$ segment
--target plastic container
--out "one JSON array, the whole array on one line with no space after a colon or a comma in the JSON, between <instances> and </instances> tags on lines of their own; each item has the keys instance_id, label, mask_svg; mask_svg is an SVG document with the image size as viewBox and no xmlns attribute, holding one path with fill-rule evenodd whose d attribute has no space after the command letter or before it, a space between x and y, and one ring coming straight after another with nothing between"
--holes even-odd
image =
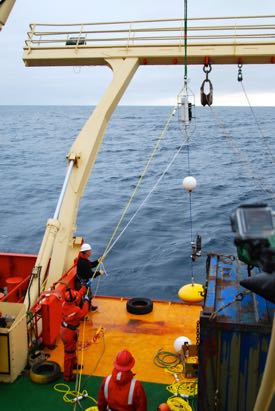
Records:
<instances>
[{"instance_id":1,"label":"plastic container","mask_svg":"<svg viewBox=\"0 0 275 411\"><path fill-rule=\"evenodd\" d=\"M9 277L6 279L6 283L7 289L8 294L12 292L22 281L23 280L22 278L18 276L13 276L15 277ZM20 288L15 292L14 292L9 296L7 297L6 301L11 302L17 302L18 300L21 296L21 290Z\"/></svg>"}]
</instances>

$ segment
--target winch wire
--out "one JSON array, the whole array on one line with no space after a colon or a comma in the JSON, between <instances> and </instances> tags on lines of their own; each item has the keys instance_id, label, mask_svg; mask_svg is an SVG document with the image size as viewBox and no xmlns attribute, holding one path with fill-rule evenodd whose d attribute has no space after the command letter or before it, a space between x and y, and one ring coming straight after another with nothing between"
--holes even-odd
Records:
<instances>
[{"instance_id":1,"label":"winch wire","mask_svg":"<svg viewBox=\"0 0 275 411\"><path fill-rule=\"evenodd\" d=\"M189 205L190 223L190 241L191 245L193 241L193 229L192 224L193 226L192 217L192 194L190 191L189 196ZM194 272L193 265L193 261L192 259L190 263L191 273L191 281L193 285L194 283Z\"/></svg>"},{"instance_id":2,"label":"winch wire","mask_svg":"<svg viewBox=\"0 0 275 411\"><path fill-rule=\"evenodd\" d=\"M188 69L187 52L187 38L188 40L187 33L187 0L184 0L184 87L187 95L187 73ZM190 227L190 242L192 245L193 237L193 231L192 210L192 194L193 193L189 192L189 205ZM187 132L187 126L185 126L185 130L187 137L187 159L188 175L191 176L190 163L190 147L189 136ZM193 260L191 260L190 264L191 274L191 278L192 284L194 283L194 279Z\"/></svg>"},{"instance_id":3,"label":"winch wire","mask_svg":"<svg viewBox=\"0 0 275 411\"><path fill-rule=\"evenodd\" d=\"M255 174L251 166L251 163L243 151L241 151L236 142L229 132L226 129L225 125L222 121L219 116L215 111L212 106L208 106L214 119L216 123L220 128L223 132L226 139L230 142L231 146L237 155L240 157L244 164L244 168L245 168L248 175L262 191L266 192L273 200L275 199L275 195L274 190L270 187L266 187L262 184L261 179L261 178L256 175Z\"/></svg>"},{"instance_id":4,"label":"winch wire","mask_svg":"<svg viewBox=\"0 0 275 411\"><path fill-rule=\"evenodd\" d=\"M250 100L244 86L243 81L239 82L241 83L242 89L247 101L249 107L255 122L255 123L262 138L264 143L267 150L267 154L271 157L272 162L275 163L275 159L273 155L272 154L272 150L267 141L266 140L266 136L265 136L257 118L252 106L250 102Z\"/></svg>"},{"instance_id":5,"label":"winch wire","mask_svg":"<svg viewBox=\"0 0 275 411\"><path fill-rule=\"evenodd\" d=\"M173 108L170 112L168 118L164 127L155 145L142 173L138 180L137 184L126 205L116 226L106 247L104 252L103 253L103 257L105 257L109 252L112 247L111 245L117 233L132 202L134 198L137 193L140 186L145 175L148 170L149 167L159 148L159 146L161 142L164 138L165 136L173 116L174 116L176 109L174 106Z\"/></svg>"},{"instance_id":6,"label":"winch wire","mask_svg":"<svg viewBox=\"0 0 275 411\"><path fill-rule=\"evenodd\" d=\"M188 69L187 58L187 0L184 0L184 77L185 83L187 80L187 73Z\"/></svg>"},{"instance_id":7,"label":"winch wire","mask_svg":"<svg viewBox=\"0 0 275 411\"><path fill-rule=\"evenodd\" d=\"M102 257L102 261L104 260L109 251L112 247L111 245L116 234L119 229L126 214L134 198L137 193L143 179L153 159L159 148L160 143L165 137L172 118L175 114L177 108L173 107L169 114L168 118L162 131L158 139L146 164L144 169L139 178L135 188L128 201L115 228L103 252ZM97 272L99 271L101 264L99 264L95 269L92 279L94 279Z\"/></svg>"},{"instance_id":8,"label":"winch wire","mask_svg":"<svg viewBox=\"0 0 275 411\"><path fill-rule=\"evenodd\" d=\"M192 192L189 192L189 208L190 228L190 244L192 244L193 240L193 229L192 210ZM190 159L190 142L189 135L187 131L187 128L185 128L185 130L187 137L187 162L188 176L191 176ZM193 260L190 260L191 280L192 284L194 284L194 273Z\"/></svg>"}]
</instances>

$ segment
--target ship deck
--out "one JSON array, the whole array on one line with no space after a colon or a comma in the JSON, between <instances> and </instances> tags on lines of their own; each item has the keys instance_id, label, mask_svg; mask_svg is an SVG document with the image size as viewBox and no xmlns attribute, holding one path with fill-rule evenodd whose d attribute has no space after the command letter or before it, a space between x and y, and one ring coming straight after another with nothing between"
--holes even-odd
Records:
<instances>
[{"instance_id":1,"label":"ship deck","mask_svg":"<svg viewBox=\"0 0 275 411\"><path fill-rule=\"evenodd\" d=\"M114 359L119 351L125 348L131 351L137 361L132 371L136 374L136 378L142 381L147 397L149 411L157 409L158 404L164 402L172 395L166 388L175 381L174 375L155 365L154 358L159 350L175 353L173 346L174 340L179 336L184 335L191 339L192 343L196 344L196 326L201 310L201 305L191 305L175 302L154 301L152 313L141 315L136 315L128 313L126 306L127 299L112 297L97 297L93 300L93 304L98 306L98 311L94 313L90 312L86 320L81 323L79 337L78 362L83 364L83 370L77 372L79 373L76 384L72 382L64 384L63 375L53 382L42 384L33 382L29 377L29 373L26 369L12 384L0 383L0 392L3 409L9 409L27 411L56 409L60 410L77 409L89 410L95 404L102 377L107 375L112 371ZM59 337L54 348L45 350L49 355L48 360L58 362L63 372L63 345ZM76 394L71 394L72 390L82 394L85 389L89 397L85 398L78 402L68 402L68 398L72 399ZM99 333L99 337L94 341L95 334L102 327L105 331ZM188 382L195 381L189 378Z\"/></svg>"},{"instance_id":2,"label":"ship deck","mask_svg":"<svg viewBox=\"0 0 275 411\"><path fill-rule=\"evenodd\" d=\"M128 313L126 307L127 299L111 297L98 297L93 300L93 304L98 306L98 311L94 313L89 313L86 320L82 322L79 334L78 364L83 363L83 374L88 375L103 376L107 375L112 371L113 363L117 353L125 348L131 351L136 360L134 370L139 380L155 383L170 384L175 381L173 375L155 365L154 358L159 350L175 353L173 346L174 340L181 335L188 337L194 345L196 341L196 326L202 306L190 305L174 302L154 301L153 310L150 314L138 315ZM63 345L59 338L56 348L47 351L50 356L49 360L58 362L63 370ZM99 333L99 337L94 341L95 333L102 328L105 331Z\"/></svg>"}]
</instances>

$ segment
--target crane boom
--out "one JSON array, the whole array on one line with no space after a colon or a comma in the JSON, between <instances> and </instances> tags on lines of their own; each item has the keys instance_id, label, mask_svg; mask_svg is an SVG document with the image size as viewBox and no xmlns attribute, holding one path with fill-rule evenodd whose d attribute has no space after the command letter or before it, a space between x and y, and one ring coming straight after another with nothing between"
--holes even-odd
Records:
<instances>
[{"instance_id":1,"label":"crane boom","mask_svg":"<svg viewBox=\"0 0 275 411\"><path fill-rule=\"evenodd\" d=\"M5 24L14 5L16 0L0 0L0 31Z\"/></svg>"},{"instance_id":2,"label":"crane boom","mask_svg":"<svg viewBox=\"0 0 275 411\"><path fill-rule=\"evenodd\" d=\"M72 170L67 177L67 184L63 191L62 200L57 212L55 214L55 218L49 219L47 225L33 272L29 290L25 299L25 304L32 306L36 300L48 268L49 270L45 286L46 289L59 279L62 274L72 265L73 259L78 249L74 251L74 243L73 238L76 227L76 221L79 204L80 199L83 193L93 166L107 126L111 116L139 65L138 58L114 59L106 59L106 63L113 70L113 78L109 86L106 90L101 100L86 123L73 144L67 157L69 162L68 167Z\"/></svg>"}]
</instances>

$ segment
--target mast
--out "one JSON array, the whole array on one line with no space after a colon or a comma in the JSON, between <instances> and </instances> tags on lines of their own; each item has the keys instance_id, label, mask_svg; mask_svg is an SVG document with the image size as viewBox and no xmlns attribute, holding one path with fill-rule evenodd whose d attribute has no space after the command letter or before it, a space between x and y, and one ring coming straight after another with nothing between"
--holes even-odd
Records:
<instances>
[{"instance_id":1,"label":"mast","mask_svg":"<svg viewBox=\"0 0 275 411\"><path fill-rule=\"evenodd\" d=\"M134 58L126 59L107 59L106 62L113 71L113 78L103 97L86 123L73 144L67 157L68 161L67 172L63 186L53 218L49 219L33 272L28 293L26 294L25 305L31 306L35 303L45 277L46 272L49 265L49 271L45 286L46 289L59 279L62 274L72 265L74 259L78 253L81 242L78 242L78 247L74 247L73 235L76 229L76 220L79 202L87 183L91 170L93 166L107 126L111 116L137 69L139 65L138 59Z\"/></svg>"}]
</instances>

